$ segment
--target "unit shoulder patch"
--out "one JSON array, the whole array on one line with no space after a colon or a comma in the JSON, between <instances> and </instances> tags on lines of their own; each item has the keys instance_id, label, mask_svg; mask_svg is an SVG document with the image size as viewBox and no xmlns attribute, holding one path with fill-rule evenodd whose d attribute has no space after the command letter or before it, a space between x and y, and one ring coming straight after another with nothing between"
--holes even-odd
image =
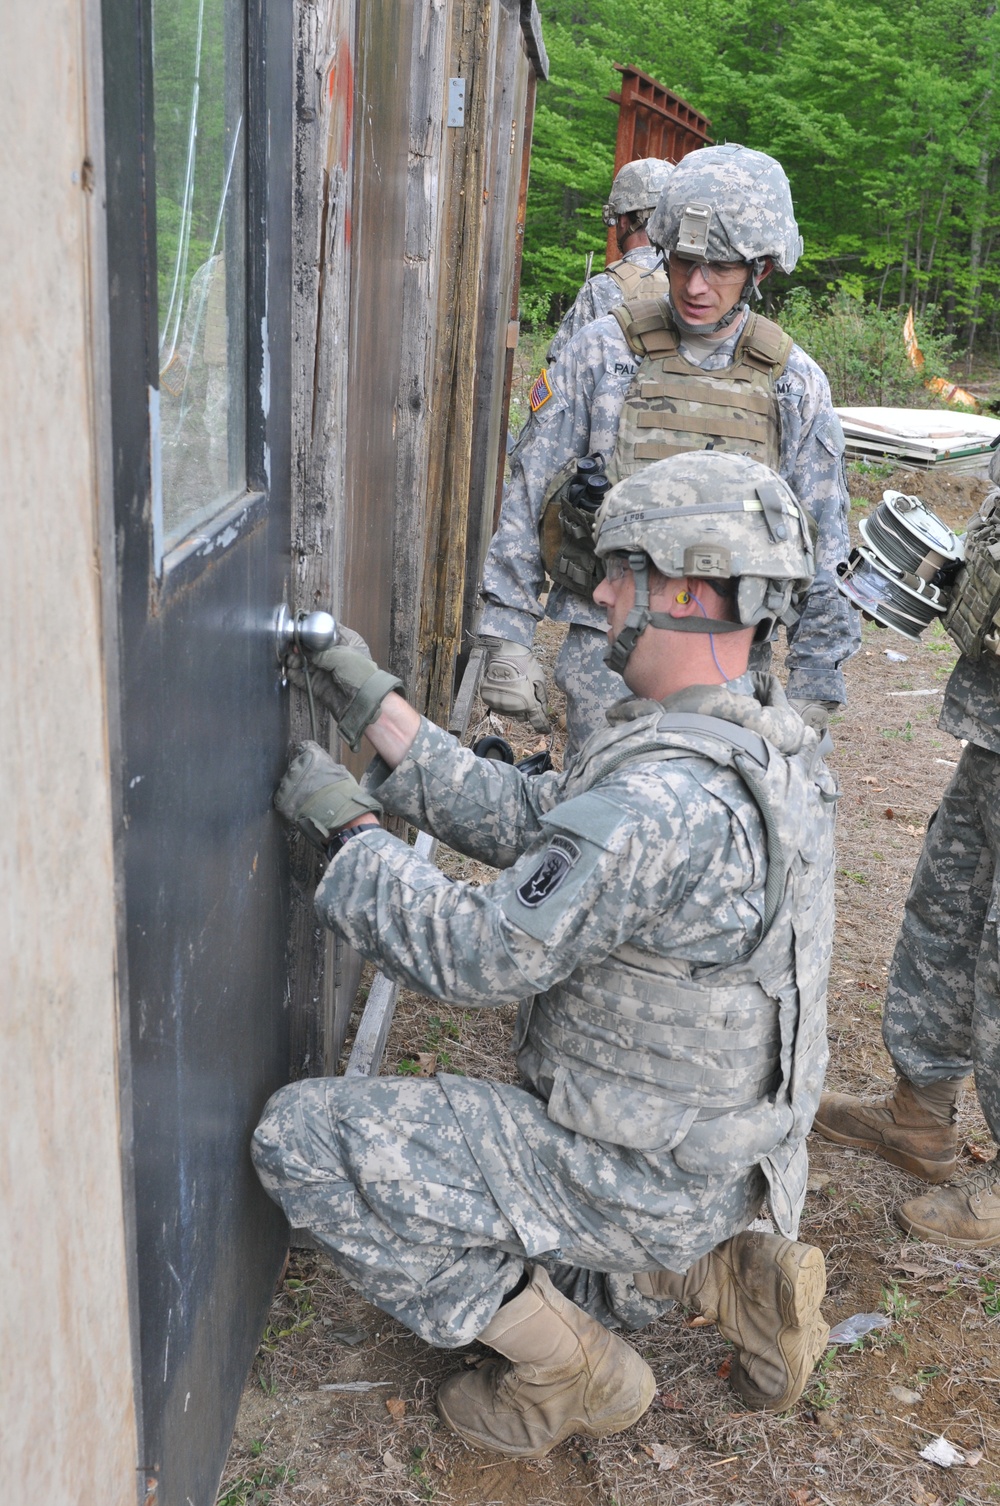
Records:
<instances>
[{"instance_id":1,"label":"unit shoulder patch","mask_svg":"<svg viewBox=\"0 0 1000 1506\"><path fill-rule=\"evenodd\" d=\"M516 890L517 899L528 908L536 908L553 895L561 886L580 856L580 847L568 837L561 835L554 835L536 870Z\"/></svg>"},{"instance_id":2,"label":"unit shoulder patch","mask_svg":"<svg viewBox=\"0 0 1000 1506\"><path fill-rule=\"evenodd\" d=\"M550 400L553 394L549 381L547 372L543 369L529 391L529 404L532 412L537 412Z\"/></svg>"}]
</instances>

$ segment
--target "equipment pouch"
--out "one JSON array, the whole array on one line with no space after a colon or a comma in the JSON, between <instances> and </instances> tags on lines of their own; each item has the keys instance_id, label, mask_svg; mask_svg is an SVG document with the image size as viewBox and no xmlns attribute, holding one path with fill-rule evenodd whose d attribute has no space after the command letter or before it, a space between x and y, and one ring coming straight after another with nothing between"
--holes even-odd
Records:
<instances>
[{"instance_id":1,"label":"equipment pouch","mask_svg":"<svg viewBox=\"0 0 1000 1506\"><path fill-rule=\"evenodd\" d=\"M1000 491L994 491L985 501L965 538L965 561L955 580L950 604L944 619L945 629L964 655L975 661L985 652L1000 654Z\"/></svg>"},{"instance_id":2,"label":"equipment pouch","mask_svg":"<svg viewBox=\"0 0 1000 1506\"><path fill-rule=\"evenodd\" d=\"M571 495L582 491L578 460L570 460L558 471L550 483L543 501L539 532L541 556L547 572L554 584L589 600L595 588L604 577L604 569L594 552L594 526L597 510L576 505Z\"/></svg>"}]
</instances>

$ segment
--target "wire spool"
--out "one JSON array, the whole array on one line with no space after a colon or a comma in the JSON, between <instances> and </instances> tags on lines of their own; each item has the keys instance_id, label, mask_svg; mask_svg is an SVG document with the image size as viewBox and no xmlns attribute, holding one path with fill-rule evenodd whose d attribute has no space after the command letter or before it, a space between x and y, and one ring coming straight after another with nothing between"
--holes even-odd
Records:
<instances>
[{"instance_id":1,"label":"wire spool","mask_svg":"<svg viewBox=\"0 0 1000 1506\"><path fill-rule=\"evenodd\" d=\"M861 532L873 554L893 565L899 570L942 587L949 585L964 557L963 545L953 532L916 497L893 491L885 491L880 505L861 525Z\"/></svg>"},{"instance_id":2,"label":"wire spool","mask_svg":"<svg viewBox=\"0 0 1000 1506\"><path fill-rule=\"evenodd\" d=\"M937 614L936 610L890 576L881 562L875 559L866 551L853 549L846 564L838 567L838 588L858 610L884 627L890 627L915 642Z\"/></svg>"},{"instance_id":3,"label":"wire spool","mask_svg":"<svg viewBox=\"0 0 1000 1506\"><path fill-rule=\"evenodd\" d=\"M847 564L838 568L838 588L862 614L914 641L935 618L943 615L949 606L951 585L963 559L962 541L916 497L888 490L876 510L858 526L863 546L852 551Z\"/></svg>"}]
</instances>

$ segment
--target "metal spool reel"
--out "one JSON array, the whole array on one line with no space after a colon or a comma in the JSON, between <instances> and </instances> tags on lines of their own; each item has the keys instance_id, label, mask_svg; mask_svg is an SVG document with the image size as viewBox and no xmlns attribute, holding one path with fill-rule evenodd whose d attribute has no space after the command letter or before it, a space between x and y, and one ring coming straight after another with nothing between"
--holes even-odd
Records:
<instances>
[{"instance_id":1,"label":"metal spool reel","mask_svg":"<svg viewBox=\"0 0 1000 1506\"><path fill-rule=\"evenodd\" d=\"M863 546L852 551L846 566L840 567L838 587L853 605L871 619L915 641L935 617L945 614L950 601L950 587L964 557L962 541L916 497L886 490L878 507L859 527Z\"/></svg>"}]
</instances>

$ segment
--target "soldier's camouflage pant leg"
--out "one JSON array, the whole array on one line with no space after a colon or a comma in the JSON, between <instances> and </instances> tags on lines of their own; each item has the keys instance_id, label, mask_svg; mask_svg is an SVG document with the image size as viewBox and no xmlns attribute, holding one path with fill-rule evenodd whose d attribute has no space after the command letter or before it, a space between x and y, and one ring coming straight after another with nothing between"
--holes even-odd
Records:
<instances>
[{"instance_id":1,"label":"soldier's camouflage pant leg","mask_svg":"<svg viewBox=\"0 0 1000 1506\"><path fill-rule=\"evenodd\" d=\"M622 677L603 663L608 646L607 634L572 622L554 665L554 683L566 696L566 718L567 738L564 756L564 768L575 758L586 739L595 731L605 729L607 725L605 715L607 708L630 693Z\"/></svg>"},{"instance_id":2,"label":"soldier's camouflage pant leg","mask_svg":"<svg viewBox=\"0 0 1000 1506\"><path fill-rule=\"evenodd\" d=\"M469 1343L484 1329L530 1259L560 1270L560 1283L597 1318L641 1328L669 1304L644 1303L628 1279L629 1272L662 1266L679 1271L755 1218L764 1191L756 1167L732 1177L703 1178L682 1172L668 1155L651 1160L573 1133L549 1121L543 1101L524 1089L472 1079L310 1079L291 1084L272 1095L254 1137L253 1156L261 1181L294 1226L308 1228L362 1295L430 1343L447 1349ZM573 1272L568 1266L613 1272L609 1284Z\"/></svg>"},{"instance_id":3,"label":"soldier's camouflage pant leg","mask_svg":"<svg viewBox=\"0 0 1000 1506\"><path fill-rule=\"evenodd\" d=\"M994 1138L1000 1140L1000 973L997 928L1000 923L1000 755L971 745L965 749L930 827L917 864L890 970L882 1037L899 1073L917 1084L964 1076L974 1069L981 1106Z\"/></svg>"}]
</instances>

